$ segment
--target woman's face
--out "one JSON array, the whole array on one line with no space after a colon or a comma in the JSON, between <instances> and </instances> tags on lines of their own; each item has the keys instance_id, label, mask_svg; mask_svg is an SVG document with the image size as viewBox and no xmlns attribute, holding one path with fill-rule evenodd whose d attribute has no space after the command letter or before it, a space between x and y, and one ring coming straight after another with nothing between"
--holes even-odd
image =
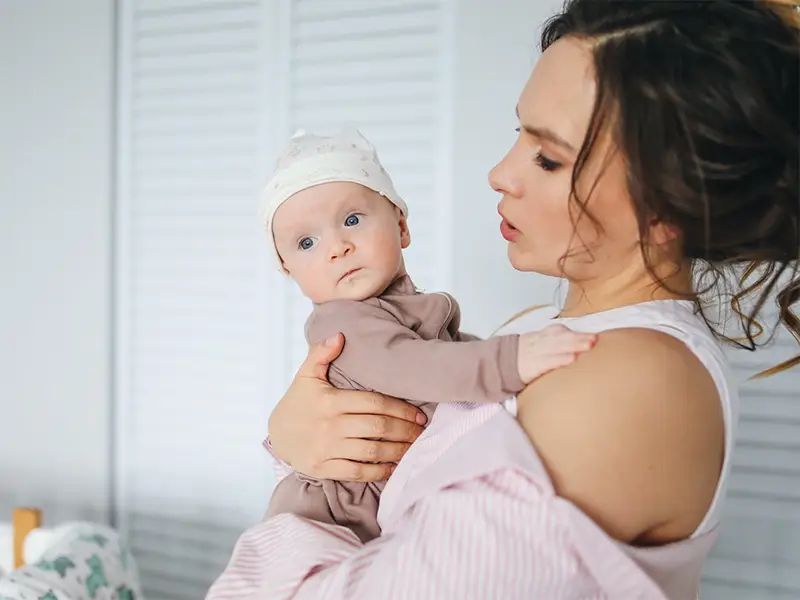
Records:
<instances>
[{"instance_id":1,"label":"woman's face","mask_svg":"<svg viewBox=\"0 0 800 600\"><path fill-rule=\"evenodd\" d=\"M596 92L590 47L586 43L566 37L551 46L542 54L523 91L518 104L520 132L516 143L489 175L491 187L502 194L498 210L503 218L501 232L508 242L508 259L517 270L530 271L582 281L611 277L628 265L642 264L637 221L626 187L625 163L619 153L614 153L609 134L600 137L577 185L578 195L601 226L601 230L569 199L572 179L572 169L588 128ZM569 254L562 266L561 258Z\"/></svg>"}]
</instances>

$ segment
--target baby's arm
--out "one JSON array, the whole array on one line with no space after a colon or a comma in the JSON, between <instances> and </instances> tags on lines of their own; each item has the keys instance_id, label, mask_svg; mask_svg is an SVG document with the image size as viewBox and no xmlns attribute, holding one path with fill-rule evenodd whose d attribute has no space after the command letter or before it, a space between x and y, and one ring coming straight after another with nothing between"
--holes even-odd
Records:
<instances>
[{"instance_id":1,"label":"baby's arm","mask_svg":"<svg viewBox=\"0 0 800 600\"><path fill-rule=\"evenodd\" d=\"M455 341L461 342L478 341L482 341L483 338L464 332L458 331L456 334Z\"/></svg>"},{"instance_id":2,"label":"baby's arm","mask_svg":"<svg viewBox=\"0 0 800 600\"><path fill-rule=\"evenodd\" d=\"M345 335L345 347L340 357L332 364L329 376L335 385L372 390L403 399L419 402L498 402L520 392L530 380L530 343L521 348L519 335L498 336L482 341L451 342L439 340L424 340L413 331L400 323L387 311L371 303L351 301L334 301L316 307L307 324L306 332L309 343L321 341L339 332ZM537 361L544 352L541 348L536 355ZM526 379L520 377L521 366Z\"/></svg>"},{"instance_id":3,"label":"baby's arm","mask_svg":"<svg viewBox=\"0 0 800 600\"><path fill-rule=\"evenodd\" d=\"M416 402L499 402L521 391L524 386L517 369L518 336L503 336L484 341L454 342L422 339L419 335L398 321L391 313L369 302L338 300L317 306L307 323L306 332L309 343L321 341L341 331L345 338L344 352L330 365L329 378L334 385L365 389Z\"/></svg>"}]
</instances>

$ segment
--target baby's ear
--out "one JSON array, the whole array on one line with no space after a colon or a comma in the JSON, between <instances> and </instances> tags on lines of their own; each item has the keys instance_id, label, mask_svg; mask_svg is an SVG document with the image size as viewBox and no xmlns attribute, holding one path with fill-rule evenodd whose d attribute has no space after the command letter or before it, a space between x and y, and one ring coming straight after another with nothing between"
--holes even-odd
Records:
<instances>
[{"instance_id":1,"label":"baby's ear","mask_svg":"<svg viewBox=\"0 0 800 600\"><path fill-rule=\"evenodd\" d=\"M401 248L404 249L409 247L411 242L410 230L409 229L406 217L402 213L396 206L395 208L396 212L398 216L398 221L400 232Z\"/></svg>"}]
</instances>

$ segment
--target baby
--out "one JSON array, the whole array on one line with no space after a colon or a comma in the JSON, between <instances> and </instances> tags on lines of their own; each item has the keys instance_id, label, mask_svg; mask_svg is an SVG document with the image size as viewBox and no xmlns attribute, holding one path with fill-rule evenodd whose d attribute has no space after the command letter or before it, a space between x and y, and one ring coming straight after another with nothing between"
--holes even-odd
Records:
<instances>
[{"instance_id":1,"label":"baby","mask_svg":"<svg viewBox=\"0 0 800 600\"><path fill-rule=\"evenodd\" d=\"M594 336L572 332L562 327L552 327L533 334L497 336L484 341L459 331L460 313L456 300L444 293L419 293L406 272L402 251L412 242L407 222L408 208L393 186L372 145L356 130L350 129L328 138L300 132L292 138L264 192L264 222L278 268L291 277L314 305L305 329L308 343L320 342L341 331L345 337L344 352L330 365L329 380L337 388L368 390L403 399L420 407L430 418L437 402L500 402L522 391L525 385L546 372L569 363L594 344ZM368 484L314 479L295 473L281 480L273 493L267 515L290 512L319 521L347 526L364 541L380 535L376 508L385 482Z\"/></svg>"}]
</instances>

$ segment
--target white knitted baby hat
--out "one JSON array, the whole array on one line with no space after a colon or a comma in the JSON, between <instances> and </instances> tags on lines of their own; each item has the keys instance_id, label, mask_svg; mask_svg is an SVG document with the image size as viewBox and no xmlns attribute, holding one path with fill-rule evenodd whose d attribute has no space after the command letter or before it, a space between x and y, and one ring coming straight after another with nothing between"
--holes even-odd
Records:
<instances>
[{"instance_id":1,"label":"white knitted baby hat","mask_svg":"<svg viewBox=\"0 0 800 600\"><path fill-rule=\"evenodd\" d=\"M368 140L355 128L346 128L336 135L324 136L306 133L302 130L296 132L278 159L274 173L264 189L261 196L262 220L279 270L284 271L275 243L272 227L275 213L282 203L298 192L320 184L334 182L351 182L360 184L384 196L402 211L404 216L408 216L407 205L395 190L392 180L380 162L376 150Z\"/></svg>"}]
</instances>

